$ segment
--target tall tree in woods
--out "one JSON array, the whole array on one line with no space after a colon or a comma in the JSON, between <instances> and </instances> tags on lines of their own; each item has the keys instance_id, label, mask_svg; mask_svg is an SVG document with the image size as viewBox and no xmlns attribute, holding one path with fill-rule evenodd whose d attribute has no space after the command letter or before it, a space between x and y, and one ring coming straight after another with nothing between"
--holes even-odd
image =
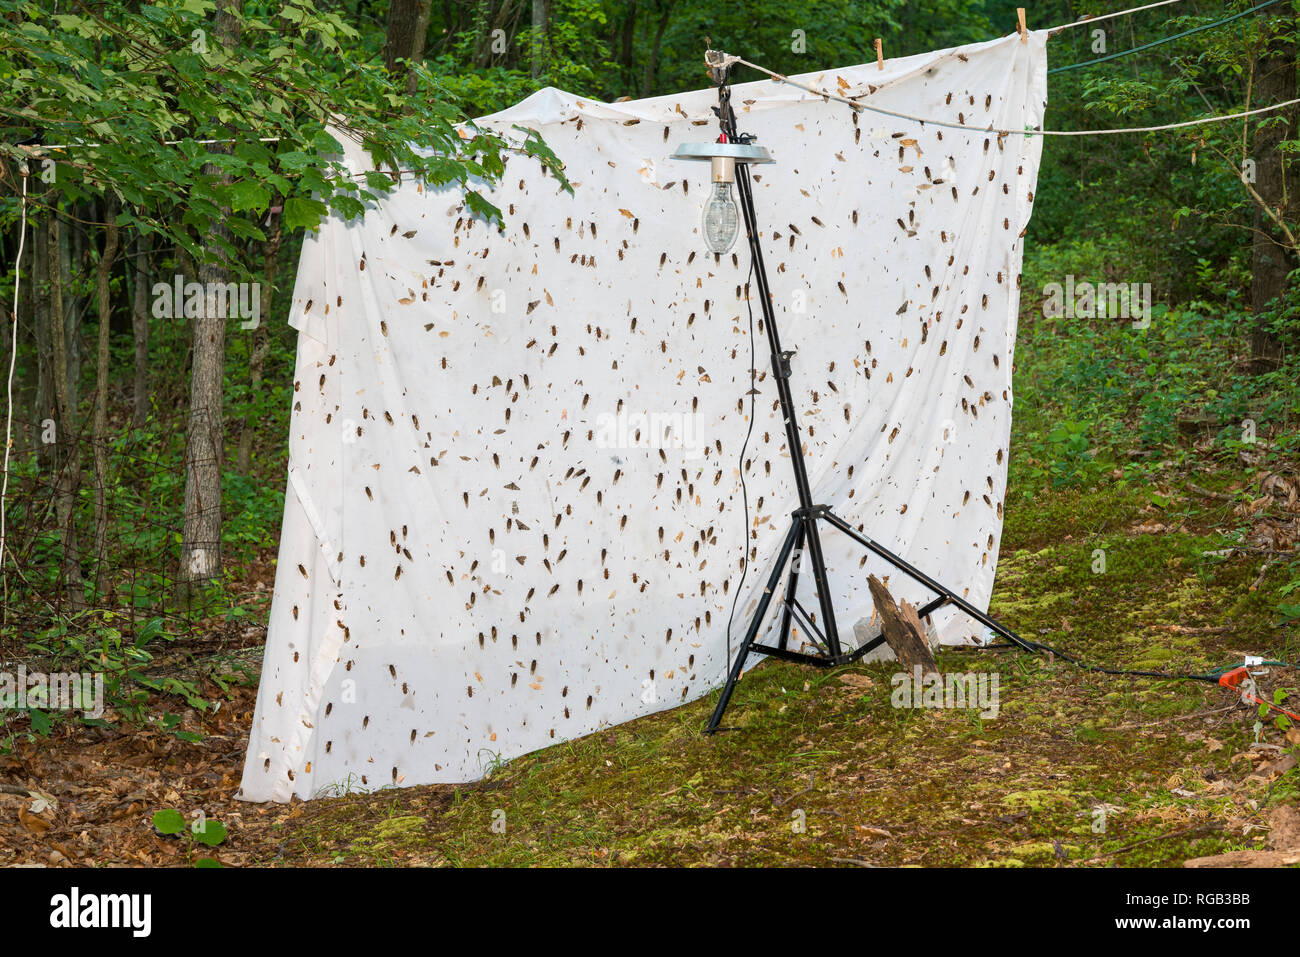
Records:
<instances>
[{"instance_id":1,"label":"tall tree in woods","mask_svg":"<svg viewBox=\"0 0 1300 957\"><path fill-rule=\"evenodd\" d=\"M431 0L390 0L386 37L383 49L383 56L386 69L393 74L397 74L401 63L405 93L409 96L414 94L419 83L414 68L423 58L431 11Z\"/></svg>"},{"instance_id":2,"label":"tall tree in woods","mask_svg":"<svg viewBox=\"0 0 1300 957\"><path fill-rule=\"evenodd\" d=\"M45 440L49 434L47 424L54 422L57 414L53 374L53 342L51 320L51 293L49 263L49 234L44 216L37 216L30 224L32 252L29 295L32 300L33 340L36 359L36 386L34 390L30 432L33 437L37 465L43 474L51 474L58 451L56 444Z\"/></svg>"},{"instance_id":3,"label":"tall tree in woods","mask_svg":"<svg viewBox=\"0 0 1300 957\"><path fill-rule=\"evenodd\" d=\"M132 270L133 279L132 296L132 322L133 348L132 427L138 429L144 428L149 415L149 340L148 331L149 309L149 257L150 245L148 233L140 233L136 239Z\"/></svg>"},{"instance_id":4,"label":"tall tree in woods","mask_svg":"<svg viewBox=\"0 0 1300 957\"><path fill-rule=\"evenodd\" d=\"M212 292L229 287L231 269L227 261L231 235L231 206L222 204L210 225L205 241L199 279L207 293L201 316L191 318L193 323L189 419L187 437L182 553L182 579L193 583L215 577L221 569L222 519L222 469L224 462L224 394L226 303ZM213 38L221 55L236 48L240 39L240 0L219 0ZM214 161L204 165L202 175L228 187L231 183L230 174ZM233 152L228 144L216 144L213 153Z\"/></svg>"},{"instance_id":5,"label":"tall tree in woods","mask_svg":"<svg viewBox=\"0 0 1300 957\"><path fill-rule=\"evenodd\" d=\"M52 465L54 475L53 494L61 537L62 578L67 594L69 609L75 613L85 608L75 508L81 473L80 447L77 442L76 409L69 377L68 327L64 320L64 271L61 252L64 248L60 219L57 213L51 213L46 219L45 264L47 269L51 350L51 366L55 411L52 423L55 453Z\"/></svg>"},{"instance_id":6,"label":"tall tree in woods","mask_svg":"<svg viewBox=\"0 0 1300 957\"><path fill-rule=\"evenodd\" d=\"M1289 275L1300 263L1296 256L1300 251L1294 230L1300 208L1300 190L1294 178L1300 168L1284 145L1297 138L1295 106L1258 118L1250 159L1254 161L1255 181L1251 194L1255 203L1251 257L1251 305L1257 319L1249 337L1252 370L1267 373L1281 364L1287 343L1277 330L1270 327L1271 319L1286 302L1290 291ZM1297 16L1293 14L1271 18L1261 50L1253 65L1253 78L1258 102L1266 104L1285 102L1297 98Z\"/></svg>"},{"instance_id":7,"label":"tall tree in woods","mask_svg":"<svg viewBox=\"0 0 1300 957\"><path fill-rule=\"evenodd\" d=\"M268 221L272 224L271 238L260 248L263 261L262 284L263 291L260 300L261 317L253 331L253 342L249 357L249 387L252 396L257 396L263 388L263 375L272 344L269 323L265 320L275 305L276 282L283 239L279 213L273 211ZM241 427L236 464L237 474L247 476L251 471L254 437L258 416L256 402L250 402Z\"/></svg>"},{"instance_id":8,"label":"tall tree in woods","mask_svg":"<svg viewBox=\"0 0 1300 957\"><path fill-rule=\"evenodd\" d=\"M94 480L94 551L97 594L103 595L108 591L109 573L107 561L107 545L109 521L107 498L110 481L109 464L108 418L111 328L111 276L119 244L119 230L116 220L117 209L114 196L101 204L104 222L104 244L96 269L97 338L96 365L96 382L92 433Z\"/></svg>"},{"instance_id":9,"label":"tall tree in woods","mask_svg":"<svg viewBox=\"0 0 1300 957\"><path fill-rule=\"evenodd\" d=\"M657 73L663 45L664 36L668 26L675 0L650 0L649 13L654 32L646 60L640 91L641 97L648 97L652 95L656 85Z\"/></svg>"},{"instance_id":10,"label":"tall tree in woods","mask_svg":"<svg viewBox=\"0 0 1300 957\"><path fill-rule=\"evenodd\" d=\"M531 75L535 78L540 77L544 69L547 50L547 0L532 0Z\"/></svg>"}]
</instances>

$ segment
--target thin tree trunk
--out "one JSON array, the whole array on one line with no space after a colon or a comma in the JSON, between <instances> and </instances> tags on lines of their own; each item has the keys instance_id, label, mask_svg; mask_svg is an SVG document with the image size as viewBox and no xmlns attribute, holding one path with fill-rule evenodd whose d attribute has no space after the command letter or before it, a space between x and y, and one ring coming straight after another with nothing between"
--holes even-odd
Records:
<instances>
[{"instance_id":1,"label":"thin tree trunk","mask_svg":"<svg viewBox=\"0 0 1300 957\"><path fill-rule=\"evenodd\" d=\"M94 547L96 567L96 590L100 596L106 595L108 588L108 569L105 561L108 529L107 488L109 480L107 409L109 383L111 316L111 270L117 254L119 239L115 203L107 200L102 206L106 223L104 247L96 271L96 290L98 325L96 365L96 388L92 437L95 479L94 500L95 518Z\"/></svg>"},{"instance_id":2,"label":"thin tree trunk","mask_svg":"<svg viewBox=\"0 0 1300 957\"><path fill-rule=\"evenodd\" d=\"M134 345L134 370L132 427L139 429L146 425L149 412L148 319L149 315L148 300L150 288L149 277L149 237L142 232L136 238L134 271L135 281L132 314L132 326Z\"/></svg>"},{"instance_id":3,"label":"thin tree trunk","mask_svg":"<svg viewBox=\"0 0 1300 957\"><path fill-rule=\"evenodd\" d=\"M494 35L499 31L505 32L505 26L511 0L489 0L488 7L488 15L483 19L487 29L484 35L476 65L482 69L492 65L497 55L493 47L496 39ZM508 58L509 48L508 42L504 53Z\"/></svg>"},{"instance_id":4,"label":"thin tree trunk","mask_svg":"<svg viewBox=\"0 0 1300 957\"><path fill-rule=\"evenodd\" d=\"M208 295L202 315L194 319L193 333L182 545L182 581L192 584L216 578L221 572L222 516L221 499L224 434L223 397L226 316L212 295ZM227 222L232 210L224 207L211 225L199 278L206 291L229 279L221 240L228 243L231 235ZM232 49L239 43L239 23L228 11L239 9L240 0L219 0L214 32L219 42ZM209 163L204 166L204 176L223 176L220 166ZM216 145L214 151L228 149Z\"/></svg>"},{"instance_id":5,"label":"thin tree trunk","mask_svg":"<svg viewBox=\"0 0 1300 957\"><path fill-rule=\"evenodd\" d=\"M619 59L626 83L625 89L630 93L634 89L633 82L634 51L635 33L638 5L637 0L631 0L626 6L622 25L621 48Z\"/></svg>"},{"instance_id":6,"label":"thin tree trunk","mask_svg":"<svg viewBox=\"0 0 1300 957\"><path fill-rule=\"evenodd\" d=\"M548 17L547 0L532 0L532 50L531 77L536 78L542 75L546 56L547 40L547 23Z\"/></svg>"},{"instance_id":7,"label":"thin tree trunk","mask_svg":"<svg viewBox=\"0 0 1300 957\"><path fill-rule=\"evenodd\" d=\"M37 387L32 426L38 465L44 474L50 474L56 458L56 448L49 440L47 424L55 420L57 414L54 395L53 374L54 361L51 316L50 283L49 226L42 217L32 222L33 244L32 292L34 311L34 336L37 352Z\"/></svg>"},{"instance_id":8,"label":"thin tree trunk","mask_svg":"<svg viewBox=\"0 0 1300 957\"><path fill-rule=\"evenodd\" d=\"M431 0L422 0L420 13L415 32L415 41L412 46L409 59L412 65L419 63L423 60L431 12ZM416 72L413 66L408 68L405 85L405 91L408 96L413 96L416 92L418 85Z\"/></svg>"},{"instance_id":9,"label":"thin tree trunk","mask_svg":"<svg viewBox=\"0 0 1300 957\"><path fill-rule=\"evenodd\" d=\"M251 394L256 396L261 386L266 359L270 349L269 325L266 319L271 311L282 238L278 216L274 232L266 248L263 287L265 295L260 298L261 320L254 331L254 342L249 363ZM256 423L260 417L251 409L246 413L241 431L237 462L237 470L240 475L247 476L251 469L252 442Z\"/></svg>"},{"instance_id":10,"label":"thin tree trunk","mask_svg":"<svg viewBox=\"0 0 1300 957\"><path fill-rule=\"evenodd\" d=\"M78 265L80 239L78 230L71 221L65 226L60 225L58 249L60 269L62 312L63 318L67 388L69 405L74 411L80 407L81 346L80 339L81 320L84 307L82 299L73 283L73 275L82 275L81 269L74 269L74 265ZM74 215L80 215L84 211L75 205L70 212Z\"/></svg>"},{"instance_id":11,"label":"thin tree trunk","mask_svg":"<svg viewBox=\"0 0 1300 957\"><path fill-rule=\"evenodd\" d=\"M57 517L62 535L62 572L71 612L80 612L85 606L76 526L75 499L80 476L80 456L75 436L75 410L70 401L69 369L63 294L63 256L58 254L63 247L58 217L55 213L50 216L48 227L50 301L55 407L56 450L53 465L55 471L54 490Z\"/></svg>"},{"instance_id":12,"label":"thin tree trunk","mask_svg":"<svg viewBox=\"0 0 1300 957\"><path fill-rule=\"evenodd\" d=\"M662 46L662 40L668 24L672 6L672 0L664 0L662 6L651 51L648 57L644 74L641 95L646 98L652 95L653 89L657 74L657 68Z\"/></svg>"},{"instance_id":13,"label":"thin tree trunk","mask_svg":"<svg viewBox=\"0 0 1300 957\"><path fill-rule=\"evenodd\" d=\"M1251 300L1257 324L1250 334L1251 370L1257 373L1270 371L1280 366L1286 347L1279 337L1264 326L1268 313L1277 307L1288 292L1287 276L1295 264L1295 252L1282 241L1275 226L1265 210L1256 208L1254 223ZM1281 142L1295 137L1295 110L1291 108L1262 118L1257 125L1253 149L1256 173L1255 189L1262 201L1281 219L1294 210L1296 200L1288 195L1288 175L1293 173L1293 166L1280 148ZM1296 44L1288 35L1295 21L1278 21L1277 30L1257 60L1255 74L1259 102L1274 103L1295 98L1297 93Z\"/></svg>"},{"instance_id":14,"label":"thin tree trunk","mask_svg":"<svg viewBox=\"0 0 1300 957\"><path fill-rule=\"evenodd\" d=\"M35 269L36 265L35 234L39 231L40 222L29 213L28 225L29 235L24 245L23 261L19 263L23 286L19 300L19 315L20 329L35 329L38 321L39 283ZM40 360L37 356L36 376L24 375L19 381L19 393L18 408L36 415L39 405ZM30 453L34 447L39 447L37 433L23 427L23 420L19 417L17 433L15 437L15 450L20 449Z\"/></svg>"}]
</instances>

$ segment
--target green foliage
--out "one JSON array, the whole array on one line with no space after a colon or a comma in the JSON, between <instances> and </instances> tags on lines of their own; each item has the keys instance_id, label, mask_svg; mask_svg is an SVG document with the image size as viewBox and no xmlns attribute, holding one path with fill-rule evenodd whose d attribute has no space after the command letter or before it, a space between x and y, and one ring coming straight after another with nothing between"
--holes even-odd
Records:
<instances>
[{"instance_id":1,"label":"green foliage","mask_svg":"<svg viewBox=\"0 0 1300 957\"><path fill-rule=\"evenodd\" d=\"M153 816L153 823L156 830L160 833L168 836L181 834L186 828L185 819L179 811L170 808L155 812Z\"/></svg>"},{"instance_id":2,"label":"green foliage","mask_svg":"<svg viewBox=\"0 0 1300 957\"><path fill-rule=\"evenodd\" d=\"M152 677L146 669L154 660L153 646L176 639L159 616L138 623L122 613L105 610L92 610L60 617L26 642L27 651L41 661L48 672L92 675L102 682L103 700L96 702L87 697L74 711L29 712L31 733L47 737L55 723L55 716L73 717L91 724L105 724L114 717L137 725L148 720L148 692L176 697L192 708L205 711L210 705L194 682L172 677ZM163 715L158 724L183 740L198 740L197 735L178 729L179 717Z\"/></svg>"},{"instance_id":3,"label":"green foliage","mask_svg":"<svg viewBox=\"0 0 1300 957\"><path fill-rule=\"evenodd\" d=\"M1242 229L1252 228L1255 207L1241 171L1263 119L1243 131L1241 123L1221 123L1167 132L1098 138L1046 137L1033 219L1029 229L1029 248L1098 240L1126 250L1124 278L1153 282L1159 300L1172 305L1203 297L1219 302L1240 296L1250 246ZM1236 112L1245 107L1253 79L1253 60L1266 33L1290 31L1285 5L1121 59L1049 77L1049 115L1053 129L1079 129L1157 125L1183 119ZM1200 13L1180 6L1176 16L1133 16L1101 25L1109 54L1197 27L1254 4L1236 0ZM1090 30L1078 29L1059 34L1049 45L1049 65L1057 67L1096 58Z\"/></svg>"},{"instance_id":4,"label":"green foliage","mask_svg":"<svg viewBox=\"0 0 1300 957\"><path fill-rule=\"evenodd\" d=\"M1278 730L1284 733L1292 726L1293 722L1286 714L1280 713L1279 709L1285 707L1287 700L1295 695L1294 689L1280 687L1274 689L1272 695L1272 707L1266 702L1262 702L1258 707L1257 716L1260 721L1271 721Z\"/></svg>"},{"instance_id":5,"label":"green foliage","mask_svg":"<svg viewBox=\"0 0 1300 957\"><path fill-rule=\"evenodd\" d=\"M201 812L195 812L193 822L188 824L182 813L172 807L155 812L152 819L155 829L164 836L173 836L185 839L189 844L192 853L204 848L215 848L222 844L227 836L227 827L219 821L209 819ZM195 858L194 866L208 868L222 866L218 860L205 856Z\"/></svg>"},{"instance_id":6,"label":"green foliage","mask_svg":"<svg viewBox=\"0 0 1300 957\"><path fill-rule=\"evenodd\" d=\"M1254 442L1241 441L1247 421L1270 432L1273 440L1263 451L1272 460L1281 460L1296 450L1296 430L1288 425L1300 417L1300 361L1293 357L1277 371L1254 376L1243 369L1242 342L1253 318L1241 308L1220 272L1213 279L1224 284L1216 291L1208 276L1204 284L1207 297L1172 307L1158 302L1152 307L1149 326L1139 329L1127 318L1091 319L1043 316L1043 289L1071 274L1076 283L1127 282L1128 251L1109 237L1030 248L1024 267L1022 314L1017 345L1015 417L1021 440L1011 448L1011 487L1027 498L1045 486L1093 487L1102 482L1137 480L1164 457L1186 457L1189 436L1180 432L1180 422L1205 422L1203 430L1214 434L1217 454L1232 455Z\"/></svg>"},{"instance_id":7,"label":"green foliage","mask_svg":"<svg viewBox=\"0 0 1300 957\"><path fill-rule=\"evenodd\" d=\"M1283 627L1294 628L1300 625L1300 602L1288 600L1280 603L1277 608ZM1287 598L1293 593L1300 589L1300 562L1293 562L1290 566L1292 580L1281 589L1280 595Z\"/></svg>"},{"instance_id":8,"label":"green foliage","mask_svg":"<svg viewBox=\"0 0 1300 957\"><path fill-rule=\"evenodd\" d=\"M247 13L206 0L174 0L141 6L117 2L58 13L33 0L0 0L6 42L0 45L0 77L4 77L6 133L0 154L33 159L40 173L46 156L56 162L57 174L49 191L35 178L43 204L70 203L87 196L113 194L121 201L118 224L161 235L199 259L214 245L236 271L247 272L238 242L267 239L260 224L278 195L283 197L283 224L289 230L312 229L329 209L350 217L393 187L394 177L376 172L355 180L340 160L341 147L329 128L354 137L371 153L377 169L410 171L432 185L458 184L468 191L473 180L493 180L501 173L503 151L530 149L473 126L457 127L462 118L427 65L415 68L416 95L403 97L384 68L356 44L360 33L337 12L300 0ZM8 144L33 136L69 149L31 153ZM499 211L479 197L476 211L499 220ZM234 141L233 147L213 149L210 140ZM230 240L211 227L219 223L230 230ZM227 32L238 32L238 43L226 42ZM560 168L541 158L563 181Z\"/></svg>"}]
</instances>

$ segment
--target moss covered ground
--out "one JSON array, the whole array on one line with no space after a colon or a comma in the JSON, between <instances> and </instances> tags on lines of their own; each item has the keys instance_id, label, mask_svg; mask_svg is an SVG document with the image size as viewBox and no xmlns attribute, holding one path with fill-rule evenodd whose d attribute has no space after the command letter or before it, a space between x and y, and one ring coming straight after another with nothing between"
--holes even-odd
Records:
<instances>
[{"instance_id":1,"label":"moss covered ground","mask_svg":"<svg viewBox=\"0 0 1300 957\"><path fill-rule=\"evenodd\" d=\"M1259 846L1259 810L1300 790L1294 769L1270 787L1249 781L1255 713L1213 684L1101 675L1046 656L950 650L938 656L943 672L998 672L1001 711L993 720L967 709L902 709L891 706L892 661L823 671L769 661L744 677L727 718L736 730L708 738L700 734L714 697L516 759L473 786L400 789L314 801L282 826L283 853L300 863L504 865L907 865L1034 866L1179 865L1185 858ZM1010 510L992 611L1021 630L1090 661L1140 669L1201 672L1251 652L1297 659L1295 641L1273 625L1271 589L1250 589L1260 563L1249 557L1216 557L1221 541L1195 527L1209 503L1176 496L1157 517L1181 516L1177 530L1135 533L1156 511L1144 493L1063 491ZM1105 572L1094 571L1097 548L1106 551Z\"/></svg>"}]
</instances>

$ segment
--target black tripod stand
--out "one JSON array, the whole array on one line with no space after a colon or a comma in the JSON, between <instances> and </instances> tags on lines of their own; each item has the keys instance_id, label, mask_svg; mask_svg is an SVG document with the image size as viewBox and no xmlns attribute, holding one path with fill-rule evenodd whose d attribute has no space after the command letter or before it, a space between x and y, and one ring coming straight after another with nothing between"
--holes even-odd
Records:
<instances>
[{"instance_id":1,"label":"black tripod stand","mask_svg":"<svg viewBox=\"0 0 1300 957\"><path fill-rule=\"evenodd\" d=\"M715 733L749 655L756 653L821 667L832 667L859 659L886 641L882 635L845 654L842 650L828 582L818 523L825 522L934 592L936 597L917 610L922 619L948 602L1017 645L1032 651L1028 642L944 586L860 532L832 512L829 506L814 504L805 465L789 381L793 352L781 349L757 227L748 163L736 162L736 185L753 263L758 296L771 352L771 362L784 422L799 501L787 532L705 733ZM717 111L722 131L730 143L751 143L753 136L738 134L727 81L728 66L713 67L720 94ZM758 644L756 639L787 563L790 567L782 603L779 637L776 645ZM800 601L797 592L805 549L821 616L821 625ZM819 650L816 654L789 648L790 629L796 620ZM746 554L749 532L746 528Z\"/></svg>"}]
</instances>

